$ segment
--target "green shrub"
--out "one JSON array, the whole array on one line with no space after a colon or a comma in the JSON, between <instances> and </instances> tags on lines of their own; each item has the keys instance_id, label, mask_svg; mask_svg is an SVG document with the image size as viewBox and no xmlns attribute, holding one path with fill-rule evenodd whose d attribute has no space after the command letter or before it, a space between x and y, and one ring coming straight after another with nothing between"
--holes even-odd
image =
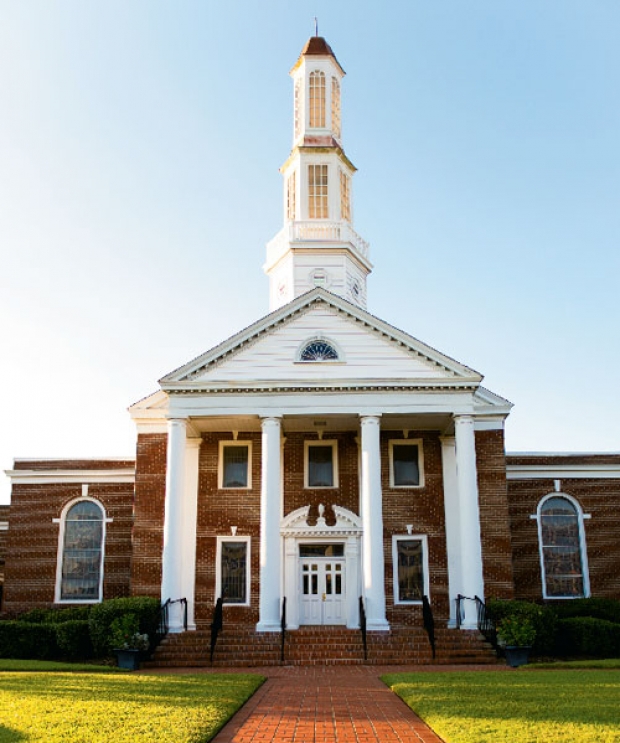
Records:
<instances>
[{"instance_id":1,"label":"green shrub","mask_svg":"<svg viewBox=\"0 0 620 743\"><path fill-rule=\"evenodd\" d=\"M112 599L93 606L89 618L90 633L95 655L108 655L113 649L113 639L111 633L111 626L115 619L127 614L134 614L137 618L140 633L147 634L151 640L156 634L159 626L160 614L160 603L158 599L149 597L131 597L133 598Z\"/></svg>"},{"instance_id":2,"label":"green shrub","mask_svg":"<svg viewBox=\"0 0 620 743\"><path fill-rule=\"evenodd\" d=\"M549 605L555 613L559 619L565 619L577 617L588 617L606 620L611 622L620 623L620 600L603 598L585 598L566 601L559 601Z\"/></svg>"},{"instance_id":3,"label":"green shrub","mask_svg":"<svg viewBox=\"0 0 620 743\"><path fill-rule=\"evenodd\" d=\"M17 621L1 621L0 626L0 657L7 658L34 659L53 659L59 657L59 649L57 644L55 627L50 625Z\"/></svg>"},{"instance_id":4,"label":"green shrub","mask_svg":"<svg viewBox=\"0 0 620 743\"><path fill-rule=\"evenodd\" d=\"M557 618L553 611L548 607L539 605L524 601L488 599L487 604L488 612L497 626L504 620L508 618L515 618L521 620L528 619L535 631L535 640L533 646L534 654L552 654L554 650Z\"/></svg>"},{"instance_id":5,"label":"green shrub","mask_svg":"<svg viewBox=\"0 0 620 743\"><path fill-rule=\"evenodd\" d=\"M70 621L87 621L91 610L91 605L84 606L75 606L63 608L35 608L24 613L19 616L19 621L31 623L36 623L55 624Z\"/></svg>"},{"instance_id":6,"label":"green shrub","mask_svg":"<svg viewBox=\"0 0 620 743\"><path fill-rule=\"evenodd\" d=\"M90 636L89 622L86 620L69 620L54 625L57 644L59 649L64 656L71 660L85 660L93 657L93 648Z\"/></svg>"},{"instance_id":7,"label":"green shrub","mask_svg":"<svg viewBox=\"0 0 620 743\"><path fill-rule=\"evenodd\" d=\"M620 624L592 617L575 617L558 620L556 640L556 652L561 655L570 656L584 655L598 657L620 657Z\"/></svg>"}]
</instances>

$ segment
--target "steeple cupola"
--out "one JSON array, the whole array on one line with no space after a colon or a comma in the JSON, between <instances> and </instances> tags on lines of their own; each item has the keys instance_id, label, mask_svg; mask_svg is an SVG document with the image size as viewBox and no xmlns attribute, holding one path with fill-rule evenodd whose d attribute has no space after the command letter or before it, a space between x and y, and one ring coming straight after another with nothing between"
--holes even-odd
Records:
<instances>
[{"instance_id":1,"label":"steeple cupola","mask_svg":"<svg viewBox=\"0 0 620 743\"><path fill-rule=\"evenodd\" d=\"M270 280L270 309L274 310L316 286L321 286L361 307L366 308L366 279L372 268L368 255L368 244L353 230L352 178L356 168L345 154L342 145L341 83L345 73L325 39L316 35L308 40L290 74L293 79L294 101L293 149L280 171L284 180L284 227L267 246L267 258L264 268Z\"/></svg>"}]
</instances>

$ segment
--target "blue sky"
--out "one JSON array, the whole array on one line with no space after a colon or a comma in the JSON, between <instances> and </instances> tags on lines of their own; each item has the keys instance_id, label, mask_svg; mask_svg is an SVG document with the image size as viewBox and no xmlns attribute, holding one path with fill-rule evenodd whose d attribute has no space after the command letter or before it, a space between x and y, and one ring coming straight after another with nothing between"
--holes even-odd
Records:
<instances>
[{"instance_id":1,"label":"blue sky","mask_svg":"<svg viewBox=\"0 0 620 743\"><path fill-rule=\"evenodd\" d=\"M354 185L355 228L372 246L368 310L484 374L486 386L516 403L506 429L507 450L620 451L620 406L618 398L620 291L620 44L620 4L615 0L580 0L340 2L257 2L0 0L0 329L2 334L0 468L11 468L13 457L133 455L134 433L125 408L157 388L157 379L268 312L267 280L262 271L266 244L283 225L280 167L289 153L292 135L292 87L288 72L313 29L314 17L347 73L342 89L344 149L359 169ZM8 483L1 483L0 500L8 498Z\"/></svg>"}]
</instances>

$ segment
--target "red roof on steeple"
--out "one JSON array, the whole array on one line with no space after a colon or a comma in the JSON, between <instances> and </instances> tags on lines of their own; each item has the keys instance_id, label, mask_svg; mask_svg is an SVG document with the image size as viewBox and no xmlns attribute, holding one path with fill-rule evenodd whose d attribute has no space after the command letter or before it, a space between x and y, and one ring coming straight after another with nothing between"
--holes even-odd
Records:
<instances>
[{"instance_id":1,"label":"red roof on steeple","mask_svg":"<svg viewBox=\"0 0 620 743\"><path fill-rule=\"evenodd\" d=\"M331 56L341 71L343 75L346 74L329 45L323 37L313 36L309 38L296 63L293 67L291 71L292 72L300 65L303 57L306 56Z\"/></svg>"}]
</instances>

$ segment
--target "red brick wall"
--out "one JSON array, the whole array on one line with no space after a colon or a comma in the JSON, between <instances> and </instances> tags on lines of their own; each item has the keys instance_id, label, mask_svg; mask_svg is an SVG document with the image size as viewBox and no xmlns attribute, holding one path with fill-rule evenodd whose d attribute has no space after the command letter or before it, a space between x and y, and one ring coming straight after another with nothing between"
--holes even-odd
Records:
<instances>
[{"instance_id":1,"label":"red brick wall","mask_svg":"<svg viewBox=\"0 0 620 743\"><path fill-rule=\"evenodd\" d=\"M52 606L54 601L59 531L59 525L51 520L59 517L67 502L82 496L82 484L49 484L16 484L13 488L11 506L11 520L8 537L3 610L14 613L38 606ZM103 593L106 599L129 595L133 484L90 484L87 495L100 501L112 522L106 525L106 536ZM116 468L120 464L107 462L107 468ZM30 463L22 469L35 469ZM80 469L92 469L89 465Z\"/></svg>"},{"instance_id":2,"label":"red brick wall","mask_svg":"<svg viewBox=\"0 0 620 743\"><path fill-rule=\"evenodd\" d=\"M430 598L435 618L447 619L449 611L447 563L441 446L438 432L409 432L409 439L422 439L424 470L424 486L420 488L390 488L389 475L389 439L403 439L402 431L387 431L381 430L381 443L385 578L387 620L393 625L420 626L422 621L421 606L394 605L394 586L392 560L392 535L406 535L406 524L412 524L414 534L426 534L428 538L430 585Z\"/></svg>"},{"instance_id":3,"label":"red brick wall","mask_svg":"<svg viewBox=\"0 0 620 743\"><path fill-rule=\"evenodd\" d=\"M246 622L253 626L258 620L259 586L261 455L261 433L239 433L238 441L252 441L252 473L250 489L218 489L218 462L219 440L233 441L232 433L204 433L199 459L199 486L197 532L195 613L197 626L205 626L211 622L215 599L216 536L231 536L231 526L236 526L238 536L251 536L251 584L250 589L251 607L227 605L226 610L226 622Z\"/></svg>"},{"instance_id":4,"label":"red brick wall","mask_svg":"<svg viewBox=\"0 0 620 743\"><path fill-rule=\"evenodd\" d=\"M591 596L618 598L620 594L620 543L618 527L620 520L620 479L561 478L561 491L574 497L579 503L585 514L591 514L591 518L585 521L585 529ZM542 497L554 492L553 476L548 479L510 480L508 484L516 598L536 601L542 601L542 589L537 522L529 516L536 513L538 504ZM620 464L620 456L608 455L604 457L564 457L538 458L508 457L510 464L580 464L597 462L601 464Z\"/></svg>"},{"instance_id":5,"label":"red brick wall","mask_svg":"<svg viewBox=\"0 0 620 743\"><path fill-rule=\"evenodd\" d=\"M167 434L139 434L137 442L133 542L133 548L131 564L131 587L132 595L144 595L161 597L161 559L162 555L166 469L166 456Z\"/></svg>"},{"instance_id":6,"label":"red brick wall","mask_svg":"<svg viewBox=\"0 0 620 743\"><path fill-rule=\"evenodd\" d=\"M486 598L496 598L509 599L514 597L514 584L512 564L512 550L509 515L506 473L506 462L503 431L499 430L476 431L476 460L478 479L483 571Z\"/></svg>"}]
</instances>

